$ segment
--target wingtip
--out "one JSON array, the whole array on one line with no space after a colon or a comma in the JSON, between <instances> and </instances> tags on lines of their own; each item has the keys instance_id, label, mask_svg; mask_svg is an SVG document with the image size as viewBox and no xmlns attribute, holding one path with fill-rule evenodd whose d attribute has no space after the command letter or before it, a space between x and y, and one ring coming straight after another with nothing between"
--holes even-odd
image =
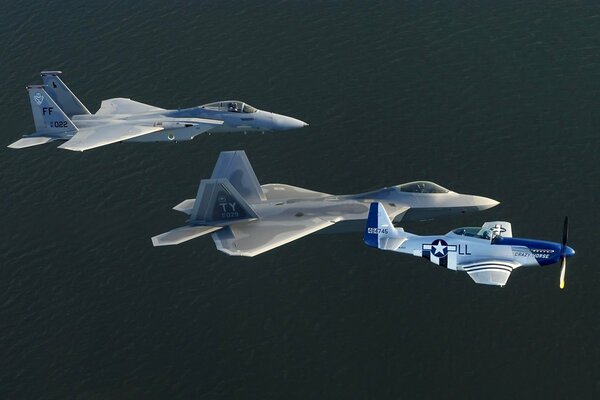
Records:
<instances>
[{"instance_id":1,"label":"wingtip","mask_svg":"<svg viewBox=\"0 0 600 400\"><path fill-rule=\"evenodd\" d=\"M40 75L44 76L45 75L57 75L62 74L62 71L58 70L43 70L45 71L40 71Z\"/></svg>"},{"instance_id":2,"label":"wingtip","mask_svg":"<svg viewBox=\"0 0 600 400\"><path fill-rule=\"evenodd\" d=\"M153 247L159 247L175 245L179 244L179 242L169 241L163 241L162 238L169 232L161 234L152 237L151 239Z\"/></svg>"}]
</instances>

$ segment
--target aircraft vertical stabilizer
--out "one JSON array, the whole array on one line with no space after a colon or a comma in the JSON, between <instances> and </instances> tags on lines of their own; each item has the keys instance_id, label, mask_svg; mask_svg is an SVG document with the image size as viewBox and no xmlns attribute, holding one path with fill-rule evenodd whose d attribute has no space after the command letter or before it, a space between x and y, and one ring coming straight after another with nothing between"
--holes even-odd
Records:
<instances>
[{"instance_id":1,"label":"aircraft vertical stabilizer","mask_svg":"<svg viewBox=\"0 0 600 400\"><path fill-rule=\"evenodd\" d=\"M395 228L386 211L381 203L371 203L364 234L364 241L368 246L388 250L396 250L403 242L407 240L407 237L402 228Z\"/></svg>"},{"instance_id":2,"label":"aircraft vertical stabilizer","mask_svg":"<svg viewBox=\"0 0 600 400\"><path fill-rule=\"evenodd\" d=\"M50 136L68 132L75 132L78 130L73 123L45 90L44 86L40 85L32 85L27 87L29 96L35 125L37 133L46 133Z\"/></svg>"},{"instance_id":3,"label":"aircraft vertical stabilizer","mask_svg":"<svg viewBox=\"0 0 600 400\"><path fill-rule=\"evenodd\" d=\"M251 220L258 219L258 216L252 208L227 179L209 179L201 181L193 209L190 216L190 222L194 225L226 225Z\"/></svg>"},{"instance_id":4,"label":"aircraft vertical stabilizer","mask_svg":"<svg viewBox=\"0 0 600 400\"><path fill-rule=\"evenodd\" d=\"M219 230L230 225L258 219L258 215L231 184L227 179L209 179L201 181L196 199L193 208L190 213L190 219L187 226L177 228L162 234L152 237L152 242L154 246L176 245L184 242ZM187 207L184 212L189 213Z\"/></svg>"},{"instance_id":5,"label":"aircraft vertical stabilizer","mask_svg":"<svg viewBox=\"0 0 600 400\"><path fill-rule=\"evenodd\" d=\"M27 135L21 139L9 145L9 148L17 149L34 146L50 142L59 139L63 139L68 135L72 135L76 133L78 129L51 97L45 90L43 85L32 85L27 87L36 131L33 135Z\"/></svg>"},{"instance_id":6,"label":"aircraft vertical stabilizer","mask_svg":"<svg viewBox=\"0 0 600 400\"><path fill-rule=\"evenodd\" d=\"M68 117L72 117L74 115L90 115L89 111L60 78L58 75L62 73L61 71L42 71L41 74L47 92L61 108Z\"/></svg>"},{"instance_id":7,"label":"aircraft vertical stabilizer","mask_svg":"<svg viewBox=\"0 0 600 400\"><path fill-rule=\"evenodd\" d=\"M244 199L251 203L256 203L267 199L244 151L228 151L221 152L213 171L211 179L226 178Z\"/></svg>"}]
</instances>

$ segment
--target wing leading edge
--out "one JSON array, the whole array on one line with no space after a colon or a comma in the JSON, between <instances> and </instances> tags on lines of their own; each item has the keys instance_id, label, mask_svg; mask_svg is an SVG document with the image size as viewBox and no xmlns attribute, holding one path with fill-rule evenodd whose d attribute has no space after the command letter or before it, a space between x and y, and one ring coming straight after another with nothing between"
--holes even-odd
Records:
<instances>
[{"instance_id":1,"label":"wing leading edge","mask_svg":"<svg viewBox=\"0 0 600 400\"><path fill-rule=\"evenodd\" d=\"M165 109L153 106L125 98L112 98L114 99L103 100L99 109L95 114L96 115L132 114L139 114L165 111Z\"/></svg>"}]
</instances>

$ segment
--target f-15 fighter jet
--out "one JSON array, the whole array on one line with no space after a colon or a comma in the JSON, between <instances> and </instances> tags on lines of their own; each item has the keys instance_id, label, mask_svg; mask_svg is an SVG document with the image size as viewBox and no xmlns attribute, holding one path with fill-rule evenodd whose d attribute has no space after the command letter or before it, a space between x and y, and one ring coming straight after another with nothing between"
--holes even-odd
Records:
<instances>
[{"instance_id":1,"label":"f-15 fighter jet","mask_svg":"<svg viewBox=\"0 0 600 400\"><path fill-rule=\"evenodd\" d=\"M330 227L335 224L360 224L361 230L367 217L370 203L374 201L381 202L391 215L398 220L422 220L447 215L484 210L497 205L497 201L483 197L455 193L431 182L414 182L354 195L332 195L283 184L272 184L260 185L244 151L221 152L210 179L201 180L196 198L185 200L173 208L190 216L186 226L172 230L152 238L153 246L175 245L211 233L217 249L229 255L252 257L317 231Z\"/></svg>"},{"instance_id":2,"label":"f-15 fighter jet","mask_svg":"<svg viewBox=\"0 0 600 400\"><path fill-rule=\"evenodd\" d=\"M566 265L566 259L574 255L575 251L567 245L568 231L568 219L565 218L562 243L512 237L511 223L503 221L486 222L481 228L477 227L458 228L445 235L433 236L421 236L412 234L394 226L382 203L373 203L370 207L369 215L364 235L364 242L371 247L403 253L425 258L435 264L451 270L466 272L477 284L504 286L513 270L525 266L543 266L561 262L560 289L564 288Z\"/></svg>"},{"instance_id":3,"label":"f-15 fighter jet","mask_svg":"<svg viewBox=\"0 0 600 400\"><path fill-rule=\"evenodd\" d=\"M202 133L282 131L307 126L305 122L294 118L257 109L244 102L233 100L216 102L186 109L170 110L163 109L124 98L116 98L102 101L100 109L93 115L70 90L59 77L60 71L42 71L41 75L43 79L44 85L31 85L27 87L30 99L36 131L11 144L7 147L18 149L56 141L67 141L58 148L76 151L83 151L117 142L165 142L190 140Z\"/></svg>"}]
</instances>

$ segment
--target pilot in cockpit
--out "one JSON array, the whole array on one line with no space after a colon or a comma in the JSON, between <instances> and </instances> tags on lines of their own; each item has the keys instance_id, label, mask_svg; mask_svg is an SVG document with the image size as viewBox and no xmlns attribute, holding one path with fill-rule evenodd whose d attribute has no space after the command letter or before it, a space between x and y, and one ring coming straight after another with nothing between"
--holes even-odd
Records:
<instances>
[{"instance_id":1,"label":"pilot in cockpit","mask_svg":"<svg viewBox=\"0 0 600 400\"><path fill-rule=\"evenodd\" d=\"M231 112L239 112L237 105L238 104L234 102L230 102L228 105L228 111Z\"/></svg>"}]
</instances>

